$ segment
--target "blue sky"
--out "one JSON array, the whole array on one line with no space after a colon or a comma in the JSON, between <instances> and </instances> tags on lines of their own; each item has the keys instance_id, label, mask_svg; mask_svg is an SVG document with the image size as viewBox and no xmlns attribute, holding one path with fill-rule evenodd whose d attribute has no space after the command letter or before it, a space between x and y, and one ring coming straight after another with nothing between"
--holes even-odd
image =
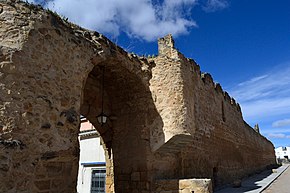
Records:
<instances>
[{"instance_id":1,"label":"blue sky","mask_svg":"<svg viewBox=\"0 0 290 193\"><path fill-rule=\"evenodd\" d=\"M50 0L45 3L41 0L27 0L33 3L39 3L57 12L71 21L87 28L101 32L128 51L136 53L140 55L157 54L157 38L172 32L175 39L176 47L187 57L192 58L200 64L202 71L211 73L215 81L220 83L241 105L244 118L252 127L258 122L262 134L272 141L276 147L281 146L290 146L290 1L284 0L172 0Z\"/></svg>"}]
</instances>

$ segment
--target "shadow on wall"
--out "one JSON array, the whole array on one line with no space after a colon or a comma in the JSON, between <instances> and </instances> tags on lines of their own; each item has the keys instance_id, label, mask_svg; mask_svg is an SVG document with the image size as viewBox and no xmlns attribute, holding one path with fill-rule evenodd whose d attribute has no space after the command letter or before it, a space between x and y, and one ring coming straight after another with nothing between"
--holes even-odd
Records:
<instances>
[{"instance_id":1,"label":"shadow on wall","mask_svg":"<svg viewBox=\"0 0 290 193\"><path fill-rule=\"evenodd\" d=\"M88 118L98 131L103 139L108 151L108 155L113 161L114 173L109 175L114 176L114 182L115 192L151 191L152 178L149 173L152 169L148 163L153 159L150 144L150 133L154 130L158 130L163 136L159 136L164 142L163 126L162 119L157 111L149 88L139 77L120 65L116 59L108 60L104 63L95 66L88 76L83 91L83 97L81 107L81 114ZM103 111L108 117L107 123L102 126L98 123L97 117L102 111L102 101L103 103ZM102 71L100 66L105 66L104 79L102 79Z\"/></svg>"}]
</instances>

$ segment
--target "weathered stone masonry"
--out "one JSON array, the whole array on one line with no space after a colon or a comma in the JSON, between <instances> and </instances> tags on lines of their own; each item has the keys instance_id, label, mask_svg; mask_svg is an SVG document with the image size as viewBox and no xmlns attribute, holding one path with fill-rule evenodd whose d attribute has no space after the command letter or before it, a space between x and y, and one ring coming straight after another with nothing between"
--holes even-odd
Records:
<instances>
[{"instance_id":1,"label":"weathered stone masonry","mask_svg":"<svg viewBox=\"0 0 290 193\"><path fill-rule=\"evenodd\" d=\"M165 191L173 193L193 191L198 192L211 192L211 184L218 186L232 181L262 169L275 162L273 145L244 122L239 105L223 90L219 84L215 84L209 74L201 74L199 67L193 60L186 58L174 48L174 43L171 36L159 39L159 55L154 58L145 58L129 54L99 33L86 30L63 20L58 16L41 8L15 0L0 1L0 192L11 193L71 193L76 191L76 182L79 151L77 137L80 122L79 117L82 113L92 122L101 135L107 149L107 192L125 193L136 192L144 193ZM101 66L105 66L105 112L110 118L109 123L102 127L97 123L96 117L101 111Z\"/></svg>"}]
</instances>

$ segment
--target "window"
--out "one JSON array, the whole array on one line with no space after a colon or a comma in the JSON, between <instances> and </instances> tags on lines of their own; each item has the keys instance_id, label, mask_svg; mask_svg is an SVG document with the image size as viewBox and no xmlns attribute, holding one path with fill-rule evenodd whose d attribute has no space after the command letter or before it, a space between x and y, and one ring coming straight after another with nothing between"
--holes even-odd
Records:
<instances>
[{"instance_id":1,"label":"window","mask_svg":"<svg viewBox=\"0 0 290 193\"><path fill-rule=\"evenodd\" d=\"M105 186L106 172L105 168L99 168L97 169L93 169L92 172L91 190L91 193L105 193Z\"/></svg>"},{"instance_id":2,"label":"window","mask_svg":"<svg viewBox=\"0 0 290 193\"><path fill-rule=\"evenodd\" d=\"M287 151L287 147L282 147L283 152L284 151Z\"/></svg>"}]
</instances>

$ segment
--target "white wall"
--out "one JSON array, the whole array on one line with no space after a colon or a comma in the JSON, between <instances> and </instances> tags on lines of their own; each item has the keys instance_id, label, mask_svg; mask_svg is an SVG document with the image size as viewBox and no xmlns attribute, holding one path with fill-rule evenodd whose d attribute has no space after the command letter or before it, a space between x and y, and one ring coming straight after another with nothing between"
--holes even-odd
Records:
<instances>
[{"instance_id":1,"label":"white wall","mask_svg":"<svg viewBox=\"0 0 290 193\"><path fill-rule=\"evenodd\" d=\"M90 165L85 166L82 164L87 164L99 162L105 162L105 155L103 147L101 144L100 137L96 137L92 138L80 140L80 153L79 170L77 188L78 193L90 193L91 182L92 170L99 167L93 166L94 167L88 166ZM84 135L87 133L82 133L84 134L80 134L80 135ZM102 166L103 168L106 166Z\"/></svg>"},{"instance_id":2,"label":"white wall","mask_svg":"<svg viewBox=\"0 0 290 193\"><path fill-rule=\"evenodd\" d=\"M105 155L103 147L101 144L100 137L97 137L93 138L80 140L80 161L81 163L94 162L105 162Z\"/></svg>"},{"instance_id":3,"label":"white wall","mask_svg":"<svg viewBox=\"0 0 290 193\"><path fill-rule=\"evenodd\" d=\"M283 147L279 147L275 149L276 158L284 159L283 158L285 157L283 156L288 156L289 160L290 158L290 147L286 147L286 151L283 150Z\"/></svg>"}]
</instances>

